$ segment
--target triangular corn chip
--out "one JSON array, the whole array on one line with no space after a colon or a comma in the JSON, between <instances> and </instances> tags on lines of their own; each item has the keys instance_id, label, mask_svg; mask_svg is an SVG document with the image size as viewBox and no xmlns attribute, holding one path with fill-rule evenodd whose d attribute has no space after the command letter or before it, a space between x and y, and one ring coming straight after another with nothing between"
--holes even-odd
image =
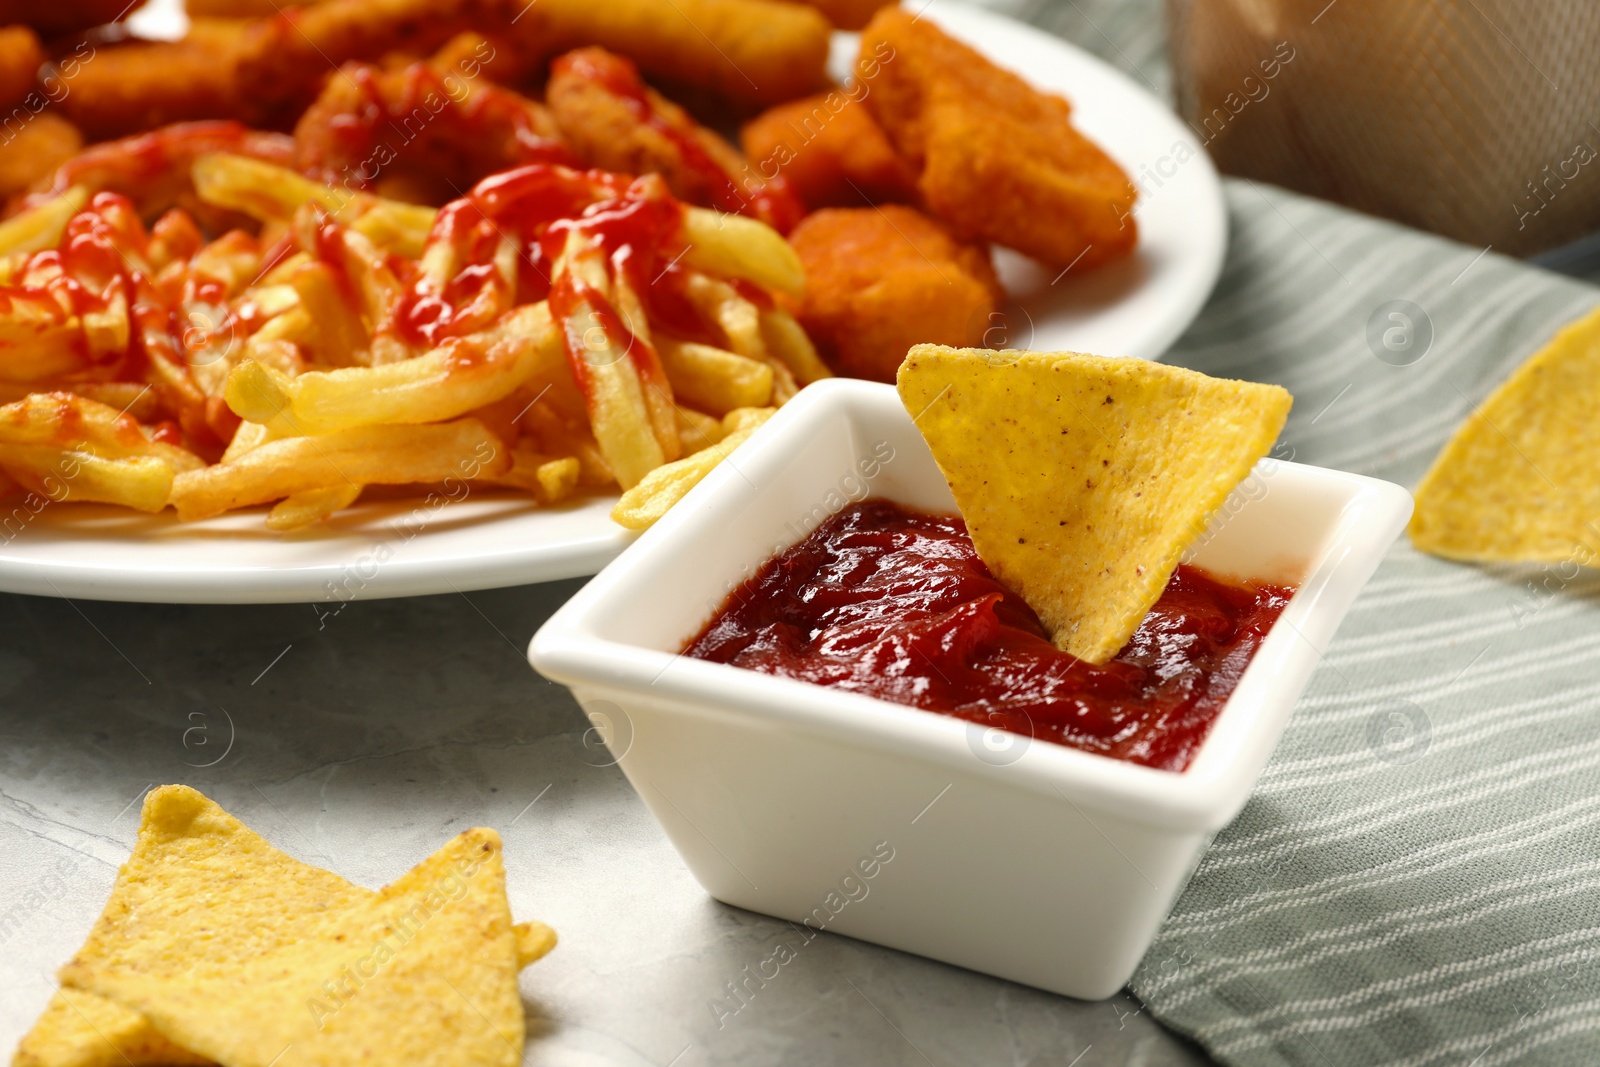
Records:
<instances>
[{"instance_id":1,"label":"triangular corn chip","mask_svg":"<svg viewBox=\"0 0 1600 1067\"><path fill-rule=\"evenodd\" d=\"M1600 314L1600 309L1562 329L1549 343L1512 374L1456 431L1418 487L1409 533L1417 549L1447 558L1488 561L1531 561L1593 566L1600 557L1600 433L1593 428L1600 405Z\"/></svg>"},{"instance_id":2,"label":"triangular corn chip","mask_svg":"<svg viewBox=\"0 0 1600 1067\"><path fill-rule=\"evenodd\" d=\"M516 924L513 928L516 940L517 967L519 971L542 958L555 948L558 940L556 932L550 926L537 922Z\"/></svg>"},{"instance_id":3,"label":"triangular corn chip","mask_svg":"<svg viewBox=\"0 0 1600 1067\"><path fill-rule=\"evenodd\" d=\"M121 961L73 962L61 971L64 985L85 988L140 1012L162 1033L182 1046L234 1067L333 1067L356 1063L425 1063L439 1067L514 1067L521 1062L525 1021L517 987L518 947L507 904L499 837L492 830L467 830L376 896L331 914L296 939L240 961L231 951L213 955L211 939L192 939L185 954L136 968ZM219 923L226 919L201 902L195 907Z\"/></svg>"},{"instance_id":4,"label":"triangular corn chip","mask_svg":"<svg viewBox=\"0 0 1600 1067\"><path fill-rule=\"evenodd\" d=\"M255 921L229 919L226 934L209 943L208 953L243 959L300 938L311 924L324 923L332 913L376 897L373 892L281 853L197 791L181 786L163 786L146 797L137 844L120 873L102 917L74 961L93 965L112 959L146 967L167 958L185 959L189 941L205 927L205 919L187 903L202 889L217 914L243 916L255 902L271 901L281 912ZM61 988L16 1050L12 1067L200 1067L213 1061L170 1042L140 1013L85 990ZM514 926L519 970L548 953L556 943L555 932L540 922Z\"/></svg>"},{"instance_id":5,"label":"triangular corn chip","mask_svg":"<svg viewBox=\"0 0 1600 1067\"><path fill-rule=\"evenodd\" d=\"M1063 353L999 352L920 345L912 347L898 374L899 393L951 487L979 555L996 576L1022 596L1038 615L1059 648L1091 663L1104 663L1122 648L1160 595L1185 548L1204 532L1210 516L1274 443L1293 400L1281 387L1217 379L1158 363Z\"/></svg>"},{"instance_id":6,"label":"triangular corn chip","mask_svg":"<svg viewBox=\"0 0 1600 1067\"><path fill-rule=\"evenodd\" d=\"M41 1015L19 1045L12 1060L12 1067L205 1067L213 1062L177 1046L158 1033L142 1015L88 992L63 989L54 994Z\"/></svg>"},{"instance_id":7,"label":"triangular corn chip","mask_svg":"<svg viewBox=\"0 0 1600 1067\"><path fill-rule=\"evenodd\" d=\"M233 963L302 937L326 918L373 895L330 872L303 864L280 852L197 791L183 786L163 786L147 794L135 849L119 873L106 907L72 965L183 969L197 944ZM204 1064L210 1061L171 1044L138 1013L84 991L65 988L56 994L16 1052L12 1067L109 1067Z\"/></svg>"}]
</instances>

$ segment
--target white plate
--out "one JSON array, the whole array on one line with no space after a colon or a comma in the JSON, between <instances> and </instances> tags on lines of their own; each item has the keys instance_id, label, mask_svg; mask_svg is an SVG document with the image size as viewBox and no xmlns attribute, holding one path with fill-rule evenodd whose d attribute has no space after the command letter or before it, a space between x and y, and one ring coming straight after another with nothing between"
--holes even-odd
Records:
<instances>
[{"instance_id":1,"label":"white plate","mask_svg":"<svg viewBox=\"0 0 1600 1067\"><path fill-rule=\"evenodd\" d=\"M564 509L541 510L508 495L479 494L435 509L420 500L362 504L321 529L286 537L265 530L261 508L183 526L168 512L154 518L109 508L47 506L35 517L0 507L0 591L92 599L200 603L321 602L334 611L344 600L444 593L592 575L632 539L608 520L609 498ZM999 256L1000 273L1015 302L993 323L992 346L1075 350L1149 358L1159 357L1196 315L1216 280L1225 247L1226 221L1219 181L1200 144L1163 104L1123 75L1070 44L1009 19L944 0L935 0L922 15L1035 83L1072 99L1076 123L1141 184L1140 243L1135 256L1094 273L1052 284L1053 275L1008 252ZM141 31L166 37L182 31L173 4L157 4L142 14ZM834 73L848 75L855 48L854 35L838 34L834 45Z\"/></svg>"}]
</instances>

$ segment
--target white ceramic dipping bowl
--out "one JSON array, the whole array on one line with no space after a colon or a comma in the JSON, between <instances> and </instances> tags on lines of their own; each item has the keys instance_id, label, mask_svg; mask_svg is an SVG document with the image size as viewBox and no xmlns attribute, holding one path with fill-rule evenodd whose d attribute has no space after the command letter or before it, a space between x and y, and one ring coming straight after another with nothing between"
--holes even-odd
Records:
<instances>
[{"instance_id":1,"label":"white ceramic dipping bowl","mask_svg":"<svg viewBox=\"0 0 1600 1067\"><path fill-rule=\"evenodd\" d=\"M1185 773L1156 770L873 698L678 655L736 586L831 514L868 495L931 511L955 511L947 485L892 387L834 379L809 387L554 615L532 639L528 658L543 675L570 686L623 770L706 891L726 903L1076 997L1104 999L1126 983L1212 835L1239 812L1340 619L1410 515L1410 496L1396 485L1356 475L1268 459L1241 484L1192 553L1192 561L1217 574L1299 586Z\"/></svg>"}]
</instances>

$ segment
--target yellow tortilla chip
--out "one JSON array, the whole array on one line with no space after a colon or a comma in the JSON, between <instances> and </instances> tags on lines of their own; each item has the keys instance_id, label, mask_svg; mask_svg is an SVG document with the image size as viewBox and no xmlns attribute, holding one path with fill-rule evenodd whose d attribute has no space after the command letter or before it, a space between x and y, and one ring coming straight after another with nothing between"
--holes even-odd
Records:
<instances>
[{"instance_id":1,"label":"yellow tortilla chip","mask_svg":"<svg viewBox=\"0 0 1600 1067\"><path fill-rule=\"evenodd\" d=\"M1209 518L1274 442L1291 408L1291 395L1275 386L1216 379L1192 371L1150 362L1066 353L998 352L918 344L910 350L898 373L898 391L951 487L979 555L997 578L1021 595L1039 616L1058 648L1087 661L1102 664L1122 648L1159 597L1185 548L1204 532Z\"/></svg>"},{"instance_id":2,"label":"yellow tortilla chip","mask_svg":"<svg viewBox=\"0 0 1600 1067\"><path fill-rule=\"evenodd\" d=\"M240 960L295 940L335 912L376 896L336 875L302 863L277 850L201 794L183 786L163 786L146 796L138 839L117 880L101 918L74 962L95 965L111 960L141 967L185 956L187 943L206 927L212 908L226 919L227 936L213 939L207 951ZM140 1013L85 990L64 988L57 992L15 1053L12 1067L204 1067L213 1061L170 1042ZM519 970L545 955L557 943L554 931L540 922L514 926ZM203 891L210 906L203 915L190 907L195 894ZM261 902L279 910L269 915L250 911Z\"/></svg>"},{"instance_id":3,"label":"yellow tortilla chip","mask_svg":"<svg viewBox=\"0 0 1600 1067\"><path fill-rule=\"evenodd\" d=\"M542 923L530 922L515 925L512 929L515 935L518 967L519 971L534 962L542 958L555 948L558 940L556 933L552 928Z\"/></svg>"},{"instance_id":4,"label":"yellow tortilla chip","mask_svg":"<svg viewBox=\"0 0 1600 1067\"><path fill-rule=\"evenodd\" d=\"M1591 566L1600 554L1600 434L1594 427L1600 409L1600 313L1599 309L1561 329L1551 341L1510 376L1456 431L1418 487L1409 533L1416 548L1446 558L1483 561L1567 562Z\"/></svg>"},{"instance_id":5,"label":"yellow tortilla chip","mask_svg":"<svg viewBox=\"0 0 1600 1067\"><path fill-rule=\"evenodd\" d=\"M44 1012L21 1041L12 1060L12 1067L207 1067L213 1062L179 1047L160 1035L143 1016L88 992L61 989L53 995Z\"/></svg>"},{"instance_id":6,"label":"yellow tortilla chip","mask_svg":"<svg viewBox=\"0 0 1600 1067\"><path fill-rule=\"evenodd\" d=\"M103 913L71 966L183 966L192 946L204 942L234 963L305 935L327 916L373 895L332 873L300 863L276 849L197 791L181 786L163 786L146 795L136 847L120 871ZM172 1044L137 1013L85 991L60 990L18 1048L13 1067L108 1067L205 1064L209 1061ZM228 936L213 936L225 927Z\"/></svg>"},{"instance_id":7,"label":"yellow tortilla chip","mask_svg":"<svg viewBox=\"0 0 1600 1067\"><path fill-rule=\"evenodd\" d=\"M525 1021L517 987L518 947L506 900L500 840L492 830L467 830L377 895L326 915L299 937L241 960L232 950L212 951L225 937L191 939L182 950L135 967L122 960L74 961L62 970L63 983L99 994L140 1012L161 1032L182 1046L234 1067L333 1067L356 1063L426 1063L442 1067L515 1067L521 1063ZM223 920L202 901L194 910Z\"/></svg>"}]
</instances>

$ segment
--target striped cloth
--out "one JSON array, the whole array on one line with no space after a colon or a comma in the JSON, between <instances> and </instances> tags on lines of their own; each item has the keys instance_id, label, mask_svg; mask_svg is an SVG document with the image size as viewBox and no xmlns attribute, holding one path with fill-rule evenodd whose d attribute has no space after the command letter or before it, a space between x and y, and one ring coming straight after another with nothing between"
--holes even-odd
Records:
<instances>
[{"instance_id":1,"label":"striped cloth","mask_svg":"<svg viewBox=\"0 0 1600 1067\"><path fill-rule=\"evenodd\" d=\"M1335 637L1246 809L1213 843L1130 986L1151 1013L1228 1064L1324 1067L1492 1067L1507 1064L1600 1065L1600 573L1571 566L1474 568L1425 557L1403 542L1395 546ZM1231 247L1223 277L1207 308L1166 359L1209 373L1284 384L1297 398L1285 436L1297 459L1415 485L1452 430L1488 392L1564 323L1600 304L1598 288L1272 188L1228 180ZM1168 83L1157 0L989 0L989 5L1075 41L1165 97Z\"/></svg>"},{"instance_id":2,"label":"striped cloth","mask_svg":"<svg viewBox=\"0 0 1600 1067\"><path fill-rule=\"evenodd\" d=\"M1330 645L1248 807L1215 840L1131 984L1151 1012L1229 1064L1418 1067L1437 1065L1600 1064L1600 574L1573 566L1473 567L1433 559L1397 544ZM1209 373L1283 384L1297 399L1284 439L1299 461L1360 472L1414 486L1451 431L1489 391L1565 322L1600 304L1600 289L1278 190L1230 180L1231 251L1219 289L1168 360ZM1412 349L1398 355L1381 341L1396 299L1414 304Z\"/></svg>"},{"instance_id":3,"label":"striped cloth","mask_svg":"<svg viewBox=\"0 0 1600 1067\"><path fill-rule=\"evenodd\" d=\"M1493 1067L1500 1064L1600 1065L1600 573L1571 566L1474 568L1426 557L1398 543L1335 637L1245 811L1215 839L1130 986L1151 1013L1228 1064L1324 1067ZM1204 372L1283 384L1297 399L1284 438L1299 460L1414 485L1466 413L1561 325L1600 303L1599 288L1265 186L1227 181L1231 244L1222 280L1206 309L1166 359ZM989 5L1070 39L1166 97L1168 81L1157 0L989 0Z\"/></svg>"}]
</instances>

